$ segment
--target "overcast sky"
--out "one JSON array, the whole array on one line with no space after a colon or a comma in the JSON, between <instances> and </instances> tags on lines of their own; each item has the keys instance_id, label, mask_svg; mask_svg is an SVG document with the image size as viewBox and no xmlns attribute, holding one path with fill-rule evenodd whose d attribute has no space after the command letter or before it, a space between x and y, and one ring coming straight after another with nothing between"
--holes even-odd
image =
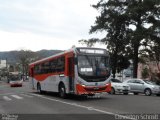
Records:
<instances>
[{"instance_id":1,"label":"overcast sky","mask_svg":"<svg viewBox=\"0 0 160 120\"><path fill-rule=\"evenodd\" d=\"M65 50L70 48L74 45L79 46L83 46L80 44L78 44L78 40L83 39L91 38L97 35L89 35L89 30L91 25L94 25L95 17L99 14L95 9L91 7L92 4L96 4L99 0L0 0L0 40L1 42L0 51L5 51L16 50L27 49L35 51L43 49L54 49ZM102 45L97 46L102 48Z\"/></svg>"}]
</instances>

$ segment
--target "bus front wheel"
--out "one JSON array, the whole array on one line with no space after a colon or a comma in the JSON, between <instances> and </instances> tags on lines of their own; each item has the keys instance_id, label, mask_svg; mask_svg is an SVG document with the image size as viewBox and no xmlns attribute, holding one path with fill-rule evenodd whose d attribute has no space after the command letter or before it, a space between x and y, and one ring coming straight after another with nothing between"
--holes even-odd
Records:
<instances>
[{"instance_id":1,"label":"bus front wheel","mask_svg":"<svg viewBox=\"0 0 160 120\"><path fill-rule=\"evenodd\" d=\"M42 92L40 83L37 83L37 92L41 94Z\"/></svg>"},{"instance_id":2,"label":"bus front wheel","mask_svg":"<svg viewBox=\"0 0 160 120\"><path fill-rule=\"evenodd\" d=\"M64 84L60 84L59 89L59 96L62 98L66 98L66 92Z\"/></svg>"}]
</instances>

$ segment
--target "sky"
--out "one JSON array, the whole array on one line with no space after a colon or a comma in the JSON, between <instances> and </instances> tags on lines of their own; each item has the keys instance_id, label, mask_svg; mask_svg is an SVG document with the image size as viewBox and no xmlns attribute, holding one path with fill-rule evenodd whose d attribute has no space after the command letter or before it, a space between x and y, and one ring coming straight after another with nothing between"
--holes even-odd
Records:
<instances>
[{"instance_id":1,"label":"sky","mask_svg":"<svg viewBox=\"0 0 160 120\"><path fill-rule=\"evenodd\" d=\"M22 49L36 51L43 49L53 50L65 50L70 48L74 45L78 47L83 45L78 43L78 40L84 39L88 39L94 37L100 37L102 34L89 34L89 28L94 24L96 17L100 14L95 9L90 6L97 3L100 0L0 0L0 43L1 41L0 51L20 50ZM97 44L95 47L99 47L104 48L105 46Z\"/></svg>"}]
</instances>

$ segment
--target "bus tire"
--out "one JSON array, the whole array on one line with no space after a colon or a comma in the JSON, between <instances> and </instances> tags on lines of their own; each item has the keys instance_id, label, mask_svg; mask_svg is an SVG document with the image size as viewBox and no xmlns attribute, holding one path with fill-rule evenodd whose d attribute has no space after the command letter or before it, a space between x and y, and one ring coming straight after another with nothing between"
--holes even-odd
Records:
<instances>
[{"instance_id":1,"label":"bus tire","mask_svg":"<svg viewBox=\"0 0 160 120\"><path fill-rule=\"evenodd\" d=\"M37 83L37 92L41 94L42 94L41 86L40 83Z\"/></svg>"},{"instance_id":2,"label":"bus tire","mask_svg":"<svg viewBox=\"0 0 160 120\"><path fill-rule=\"evenodd\" d=\"M96 95L94 94L88 94L88 96L92 97Z\"/></svg>"},{"instance_id":3,"label":"bus tire","mask_svg":"<svg viewBox=\"0 0 160 120\"><path fill-rule=\"evenodd\" d=\"M65 87L63 83L60 83L59 88L59 95L60 97L65 99L66 97L66 92Z\"/></svg>"},{"instance_id":4,"label":"bus tire","mask_svg":"<svg viewBox=\"0 0 160 120\"><path fill-rule=\"evenodd\" d=\"M115 94L115 90L112 86L110 94L113 94L111 95Z\"/></svg>"},{"instance_id":5,"label":"bus tire","mask_svg":"<svg viewBox=\"0 0 160 120\"><path fill-rule=\"evenodd\" d=\"M134 92L134 95L138 95L138 92Z\"/></svg>"}]
</instances>

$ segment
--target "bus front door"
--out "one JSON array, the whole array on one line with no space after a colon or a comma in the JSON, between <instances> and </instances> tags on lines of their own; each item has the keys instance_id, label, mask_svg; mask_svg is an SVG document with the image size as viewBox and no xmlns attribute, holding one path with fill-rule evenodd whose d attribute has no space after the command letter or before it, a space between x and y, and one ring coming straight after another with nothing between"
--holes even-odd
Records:
<instances>
[{"instance_id":1,"label":"bus front door","mask_svg":"<svg viewBox=\"0 0 160 120\"><path fill-rule=\"evenodd\" d=\"M34 82L34 75L33 68L32 66L30 73L31 80L32 88L33 89L35 89Z\"/></svg>"},{"instance_id":2,"label":"bus front door","mask_svg":"<svg viewBox=\"0 0 160 120\"><path fill-rule=\"evenodd\" d=\"M74 61L73 57L69 58L68 59L68 66L69 80L69 88L70 92L73 92L74 90L74 63L73 59Z\"/></svg>"}]
</instances>

